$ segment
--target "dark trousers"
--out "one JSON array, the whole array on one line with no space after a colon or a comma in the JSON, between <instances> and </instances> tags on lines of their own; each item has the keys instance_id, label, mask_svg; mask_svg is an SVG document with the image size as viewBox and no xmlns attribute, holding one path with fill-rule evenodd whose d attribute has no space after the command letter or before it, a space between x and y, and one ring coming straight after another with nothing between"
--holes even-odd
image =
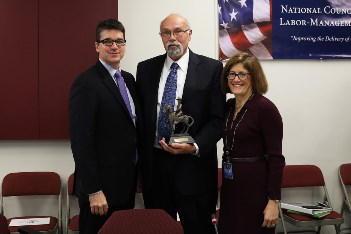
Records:
<instances>
[{"instance_id":1,"label":"dark trousers","mask_svg":"<svg viewBox=\"0 0 351 234\"><path fill-rule=\"evenodd\" d=\"M135 208L134 207L134 200L135 198L133 196L133 200L129 202L129 203L122 206L117 206L109 205L109 207L107 215L102 216L93 214L91 213L90 204L89 202L84 202L80 203L79 230L80 228L79 233L82 234L97 234L103 225L112 214L115 211L131 209Z\"/></svg>"},{"instance_id":2,"label":"dark trousers","mask_svg":"<svg viewBox=\"0 0 351 234\"><path fill-rule=\"evenodd\" d=\"M164 209L169 215L175 219L177 218L177 211L185 234L212 234L216 232L211 221L211 214L210 203L212 200L212 194L188 195L182 194L176 186L175 181L175 169L177 165L178 158L163 151L155 148L153 177L151 189L148 193L144 195L144 199L145 207L147 208Z\"/></svg>"}]
</instances>

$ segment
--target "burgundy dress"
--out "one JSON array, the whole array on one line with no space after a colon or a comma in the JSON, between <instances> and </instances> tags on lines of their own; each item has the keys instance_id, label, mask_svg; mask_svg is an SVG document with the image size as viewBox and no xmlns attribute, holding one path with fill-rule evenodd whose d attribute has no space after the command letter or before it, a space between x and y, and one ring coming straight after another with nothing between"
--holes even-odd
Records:
<instances>
[{"instance_id":1,"label":"burgundy dress","mask_svg":"<svg viewBox=\"0 0 351 234\"><path fill-rule=\"evenodd\" d=\"M267 155L269 159L252 162L232 162L233 174L233 179L227 179L223 177L223 182L221 190L220 199L219 230L219 234L259 234L274 233L276 228L262 228L263 218L263 212L268 202L268 198L276 200L281 198L281 192L282 174L285 163L285 159L282 153L282 148L283 126L282 119L276 106L264 96L255 94L244 105L233 122L235 106L235 99L229 99L227 102L227 120L226 127L223 138L224 148L224 152L228 151L230 157L235 158L241 158L258 157Z\"/></svg>"}]
</instances>

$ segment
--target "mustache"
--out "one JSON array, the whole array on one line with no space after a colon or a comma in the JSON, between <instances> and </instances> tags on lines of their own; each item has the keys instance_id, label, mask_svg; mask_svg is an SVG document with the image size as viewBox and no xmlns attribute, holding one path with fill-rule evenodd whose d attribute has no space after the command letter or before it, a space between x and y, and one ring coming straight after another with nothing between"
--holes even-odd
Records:
<instances>
[{"instance_id":1,"label":"mustache","mask_svg":"<svg viewBox=\"0 0 351 234\"><path fill-rule=\"evenodd\" d=\"M168 47L173 46L181 46L181 44L179 42L175 41L171 42L167 42L166 46Z\"/></svg>"}]
</instances>

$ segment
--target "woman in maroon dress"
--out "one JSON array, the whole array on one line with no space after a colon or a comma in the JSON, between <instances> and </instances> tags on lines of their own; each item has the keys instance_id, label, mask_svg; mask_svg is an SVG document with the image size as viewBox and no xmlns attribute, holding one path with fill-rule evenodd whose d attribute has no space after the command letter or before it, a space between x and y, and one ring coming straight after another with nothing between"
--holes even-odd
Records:
<instances>
[{"instance_id":1,"label":"woman in maroon dress","mask_svg":"<svg viewBox=\"0 0 351 234\"><path fill-rule=\"evenodd\" d=\"M262 95L267 92L268 84L261 66L257 58L246 53L239 53L230 59L226 64L222 74L221 83L224 92L234 94L235 98L227 100L227 112L223 140L224 145L223 164L223 181L220 199L219 234L259 234L274 233L278 218L278 208L281 192L282 175L285 159L282 153L283 123L278 110L272 102Z\"/></svg>"}]
</instances>

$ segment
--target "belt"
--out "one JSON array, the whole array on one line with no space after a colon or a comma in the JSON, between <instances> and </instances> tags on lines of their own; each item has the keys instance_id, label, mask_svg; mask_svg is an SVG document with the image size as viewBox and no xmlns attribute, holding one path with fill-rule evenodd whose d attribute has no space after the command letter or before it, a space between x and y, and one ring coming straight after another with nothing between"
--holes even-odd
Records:
<instances>
[{"instance_id":1,"label":"belt","mask_svg":"<svg viewBox=\"0 0 351 234\"><path fill-rule=\"evenodd\" d=\"M255 157L243 158L239 158L227 157L223 158L223 160L224 162L241 163L245 162L248 163L264 160L267 160L268 157L266 155L264 156Z\"/></svg>"}]
</instances>

